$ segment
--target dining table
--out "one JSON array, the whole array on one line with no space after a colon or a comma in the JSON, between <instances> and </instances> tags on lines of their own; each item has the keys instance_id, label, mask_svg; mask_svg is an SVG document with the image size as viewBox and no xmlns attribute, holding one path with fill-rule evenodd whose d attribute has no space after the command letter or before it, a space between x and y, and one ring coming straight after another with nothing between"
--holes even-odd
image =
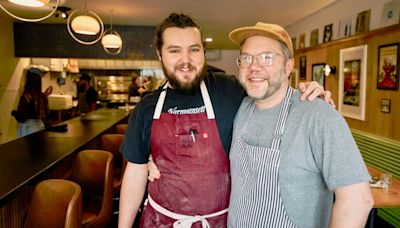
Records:
<instances>
[{"instance_id":1,"label":"dining table","mask_svg":"<svg viewBox=\"0 0 400 228\"><path fill-rule=\"evenodd\" d=\"M378 209L387 208L400 208L400 180L392 175L391 186L387 189L379 187L371 187L372 194L374 199L374 204L369 216L367 226L365 226L371 228L375 227L376 220L377 214ZM374 179L379 179L383 173L389 173L377 169L371 166L367 166L368 171L370 175Z\"/></svg>"}]
</instances>

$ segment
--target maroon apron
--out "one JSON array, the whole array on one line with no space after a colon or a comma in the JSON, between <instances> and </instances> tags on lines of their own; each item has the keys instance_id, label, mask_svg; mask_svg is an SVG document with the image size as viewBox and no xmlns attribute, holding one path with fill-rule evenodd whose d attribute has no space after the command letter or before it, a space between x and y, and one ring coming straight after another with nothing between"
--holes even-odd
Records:
<instances>
[{"instance_id":1,"label":"maroon apron","mask_svg":"<svg viewBox=\"0 0 400 228\"><path fill-rule=\"evenodd\" d=\"M230 189L230 178L229 161L223 148L208 93L204 83L202 81L201 90L207 113L189 114L177 114L161 113L162 106L166 95L166 85L164 90L160 95L153 120L151 131L151 154L161 173L160 179L148 184L148 192L152 199L164 208L175 213L190 216L211 214L228 208ZM141 227L172 227L175 220L156 211L151 205L147 204L142 214L141 221ZM218 216L206 219L211 227L227 227L227 213ZM202 227L202 222L195 222L191 227Z\"/></svg>"}]
</instances>

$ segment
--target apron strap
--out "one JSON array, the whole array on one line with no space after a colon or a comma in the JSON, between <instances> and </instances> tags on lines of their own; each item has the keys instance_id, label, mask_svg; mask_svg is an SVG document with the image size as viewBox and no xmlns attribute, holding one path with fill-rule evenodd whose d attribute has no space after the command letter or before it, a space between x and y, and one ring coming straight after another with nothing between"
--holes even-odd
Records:
<instances>
[{"instance_id":1,"label":"apron strap","mask_svg":"<svg viewBox=\"0 0 400 228\"><path fill-rule=\"evenodd\" d=\"M163 87L163 88L160 94L158 101L156 105L155 111L153 117L153 119L159 119L161 114L162 109L165 99L166 95L166 91L169 86L169 82L167 81Z\"/></svg>"},{"instance_id":2,"label":"apron strap","mask_svg":"<svg viewBox=\"0 0 400 228\"><path fill-rule=\"evenodd\" d=\"M204 81L201 81L200 86L200 88L203 100L206 110L208 119L215 119L215 115L213 109L213 108L209 94L205 84ZM153 119L159 119L161 114L163 105L165 100L167 89L170 85L168 81L163 87L156 105L155 111L153 117Z\"/></svg>"},{"instance_id":3,"label":"apron strap","mask_svg":"<svg viewBox=\"0 0 400 228\"><path fill-rule=\"evenodd\" d=\"M208 119L215 119L215 116L212 105L209 95L208 91L204 82L205 81L201 81L200 87L203 100L205 104L207 115Z\"/></svg>"},{"instance_id":4,"label":"apron strap","mask_svg":"<svg viewBox=\"0 0 400 228\"><path fill-rule=\"evenodd\" d=\"M189 228L191 227L193 223L200 221L202 224L202 228L210 228L210 224L208 223L207 218L210 218L219 216L224 214L228 212L228 208L222 210L211 214L203 215L195 215L193 216L180 214L170 211L167 209L163 207L153 200L149 193L148 197L145 203L147 206L147 202L158 212L170 218L177 220L173 223L173 227L176 228Z\"/></svg>"},{"instance_id":5,"label":"apron strap","mask_svg":"<svg viewBox=\"0 0 400 228\"><path fill-rule=\"evenodd\" d=\"M276 127L274 133L274 137L271 148L274 149L279 149L280 147L281 138L283 134L285 126L286 121L288 116L291 103L290 102L293 92L293 90L289 84L289 86L287 90L286 95L281 105L280 110L280 111Z\"/></svg>"}]
</instances>

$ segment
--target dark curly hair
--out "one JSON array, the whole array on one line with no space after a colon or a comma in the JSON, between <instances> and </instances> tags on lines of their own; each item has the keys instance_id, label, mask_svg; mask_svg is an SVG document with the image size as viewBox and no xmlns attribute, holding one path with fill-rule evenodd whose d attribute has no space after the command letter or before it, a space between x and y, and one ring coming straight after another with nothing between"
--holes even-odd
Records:
<instances>
[{"instance_id":1,"label":"dark curly hair","mask_svg":"<svg viewBox=\"0 0 400 228\"><path fill-rule=\"evenodd\" d=\"M172 27L186 28L187 27L193 27L197 28L200 32L201 36L202 41L203 40L203 36L201 32L201 28L195 19L194 19L187 15L183 14L171 13L168 17L163 20L156 28L154 34L154 38L153 45L157 51L161 53L161 49L164 42L163 41L163 34L166 29ZM202 42L204 47L205 46L205 42Z\"/></svg>"}]
</instances>

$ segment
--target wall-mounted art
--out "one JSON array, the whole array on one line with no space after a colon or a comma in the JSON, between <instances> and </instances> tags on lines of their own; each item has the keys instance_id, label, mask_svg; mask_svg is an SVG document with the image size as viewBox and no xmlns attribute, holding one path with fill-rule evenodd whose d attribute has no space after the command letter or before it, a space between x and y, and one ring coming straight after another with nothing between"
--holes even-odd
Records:
<instances>
[{"instance_id":1,"label":"wall-mounted art","mask_svg":"<svg viewBox=\"0 0 400 228\"><path fill-rule=\"evenodd\" d=\"M384 4L381 19L381 27L383 27L399 23L400 5L400 1L396 0L393 0Z\"/></svg>"},{"instance_id":2,"label":"wall-mounted art","mask_svg":"<svg viewBox=\"0 0 400 228\"><path fill-rule=\"evenodd\" d=\"M378 47L378 68L377 85L377 89L397 90L399 82L399 74L398 69L399 57L398 52L399 54L399 43L384 45Z\"/></svg>"},{"instance_id":3,"label":"wall-mounted art","mask_svg":"<svg viewBox=\"0 0 400 228\"><path fill-rule=\"evenodd\" d=\"M339 21L339 25L338 38L348 37L351 36L351 27L352 29L351 22L352 22L351 17L346 17L348 18L343 18Z\"/></svg>"},{"instance_id":4,"label":"wall-mounted art","mask_svg":"<svg viewBox=\"0 0 400 228\"><path fill-rule=\"evenodd\" d=\"M305 48L306 47L305 44L305 34L301 34L299 37L299 45L298 49L300 50Z\"/></svg>"},{"instance_id":5,"label":"wall-mounted art","mask_svg":"<svg viewBox=\"0 0 400 228\"><path fill-rule=\"evenodd\" d=\"M370 9L363 11L359 13L358 13L357 17L356 26L356 34L364 33L369 31L370 22L370 18L371 10Z\"/></svg>"},{"instance_id":6,"label":"wall-mounted art","mask_svg":"<svg viewBox=\"0 0 400 228\"><path fill-rule=\"evenodd\" d=\"M339 92L339 100L338 109L340 113L344 116L356 119L363 120L365 119L365 108L366 86L366 75L367 53L367 45L358 46L344 49L340 49L340 57Z\"/></svg>"},{"instance_id":7,"label":"wall-mounted art","mask_svg":"<svg viewBox=\"0 0 400 228\"><path fill-rule=\"evenodd\" d=\"M332 36L333 24L328 24L330 25L326 25L324 28L323 41L323 43L328 42L332 40Z\"/></svg>"},{"instance_id":8,"label":"wall-mounted art","mask_svg":"<svg viewBox=\"0 0 400 228\"><path fill-rule=\"evenodd\" d=\"M317 64L313 64L312 67L312 81L316 81L317 82L321 85L325 87L325 74L324 69L325 63L319 63Z\"/></svg>"},{"instance_id":9,"label":"wall-mounted art","mask_svg":"<svg viewBox=\"0 0 400 228\"><path fill-rule=\"evenodd\" d=\"M310 47L317 45L318 45L318 41L319 31L320 30L316 29L311 31L310 40Z\"/></svg>"},{"instance_id":10,"label":"wall-mounted art","mask_svg":"<svg viewBox=\"0 0 400 228\"><path fill-rule=\"evenodd\" d=\"M389 99L381 99L381 112L386 113L390 113L391 105L391 100Z\"/></svg>"},{"instance_id":11,"label":"wall-mounted art","mask_svg":"<svg viewBox=\"0 0 400 228\"><path fill-rule=\"evenodd\" d=\"M299 59L300 64L299 65L299 76L300 80L306 80L306 64L307 66L306 60L306 56L301 56Z\"/></svg>"}]
</instances>

